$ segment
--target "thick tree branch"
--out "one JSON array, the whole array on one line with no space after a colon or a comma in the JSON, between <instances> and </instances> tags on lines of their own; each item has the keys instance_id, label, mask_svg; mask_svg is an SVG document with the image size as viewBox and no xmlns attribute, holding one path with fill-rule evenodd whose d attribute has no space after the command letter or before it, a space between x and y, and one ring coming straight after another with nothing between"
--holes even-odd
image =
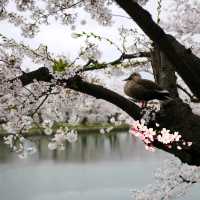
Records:
<instances>
[{"instance_id":1,"label":"thick tree branch","mask_svg":"<svg viewBox=\"0 0 200 200\"><path fill-rule=\"evenodd\" d=\"M172 150L171 148L165 147L161 144L156 142L155 146L173 154L180 158L183 162L185 162L189 164L196 165L200 166L200 136L199 132L200 128L200 116L193 114L191 109L188 104L183 103L180 99L177 99L172 101L164 103L159 113L157 113L156 121L160 124L161 127L165 127L170 130L173 131L179 131L182 137L185 141L189 141L192 142L192 146L188 147L190 148L185 147L181 150L177 150L177 146L173 146Z\"/></svg>"},{"instance_id":2,"label":"thick tree branch","mask_svg":"<svg viewBox=\"0 0 200 200\"><path fill-rule=\"evenodd\" d=\"M21 76L17 78L20 79L22 83L23 86L25 86L33 82L34 78L35 79L38 81L50 82L53 78L54 77L50 74L48 69L44 67L42 67L34 71L27 73L25 73Z\"/></svg>"},{"instance_id":3,"label":"thick tree branch","mask_svg":"<svg viewBox=\"0 0 200 200\"><path fill-rule=\"evenodd\" d=\"M181 44L172 36L165 33L161 27L154 22L150 14L137 3L133 0L115 0L132 18L140 27L152 41L156 42L155 43L168 58L175 68L176 70L194 94L200 99L200 59L193 54Z\"/></svg>"},{"instance_id":4,"label":"thick tree branch","mask_svg":"<svg viewBox=\"0 0 200 200\"><path fill-rule=\"evenodd\" d=\"M99 85L93 84L82 80L80 76L76 76L71 79L67 80L67 84L66 87L92 96L97 98L98 99L103 99L119 107L133 118L136 120L140 119L141 118L141 114L140 113L141 109L134 103L130 101L124 97L114 92Z\"/></svg>"},{"instance_id":5,"label":"thick tree branch","mask_svg":"<svg viewBox=\"0 0 200 200\"><path fill-rule=\"evenodd\" d=\"M141 118L140 109L136 104L130 101L124 97L112 91L101 86L83 81L80 76L76 76L66 80L59 80L56 82L64 87L72 89L92 96L101 99L103 99L119 107L133 118L137 120ZM53 80L53 76L49 73L48 69L44 67L43 67L29 73L25 73L21 76L19 78L22 82L23 86L27 85L33 82L34 78L35 80L49 82Z\"/></svg>"},{"instance_id":6,"label":"thick tree branch","mask_svg":"<svg viewBox=\"0 0 200 200\"><path fill-rule=\"evenodd\" d=\"M194 165L200 165L200 139L199 135L200 125L200 117L192 113L191 110L187 104L184 104L179 100L175 101L172 101L163 106L162 110L158 113L156 119L160 126L167 128L171 130L178 130L181 134L185 141L189 141L193 143L193 144L190 148L186 148L182 150L178 150L176 146L170 149L161 143L157 141L154 143L155 147L159 148L177 156L183 161ZM80 76L76 76L66 80L58 80L57 84L61 85L64 87L68 88L99 98L103 99L117 106L123 110L133 118L135 119L139 119L142 117L140 108L134 103L130 101L124 97L116 93L101 86L84 81ZM21 76L19 78L24 86L31 83L35 79L41 81L49 82L54 78L45 67L39 69Z\"/></svg>"}]
</instances>

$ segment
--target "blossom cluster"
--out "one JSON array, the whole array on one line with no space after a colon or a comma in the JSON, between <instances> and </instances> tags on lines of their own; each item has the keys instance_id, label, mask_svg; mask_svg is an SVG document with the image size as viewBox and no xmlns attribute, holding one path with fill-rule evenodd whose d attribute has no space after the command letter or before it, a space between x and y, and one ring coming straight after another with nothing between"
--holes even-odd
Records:
<instances>
[{"instance_id":1,"label":"blossom cluster","mask_svg":"<svg viewBox=\"0 0 200 200\"><path fill-rule=\"evenodd\" d=\"M113 130L114 127L111 126L107 128L102 128L99 130L100 134L104 134L109 133Z\"/></svg>"},{"instance_id":2,"label":"blossom cluster","mask_svg":"<svg viewBox=\"0 0 200 200\"><path fill-rule=\"evenodd\" d=\"M141 119L140 121L134 121L130 131L131 134L137 137L143 141L145 145L145 149L151 151L155 151L155 148L153 144L155 140L156 141L157 141L164 144L165 145L169 148L172 148L172 144L175 143L177 144L176 148L180 150L182 149L181 145L190 147L193 144L190 142L185 142L185 141L181 139L181 135L177 131L173 132L173 133L168 130L165 128L163 128L159 131L157 131L152 128L148 128L145 124L145 120ZM156 124L157 127L159 127L159 124Z\"/></svg>"},{"instance_id":3,"label":"blossom cluster","mask_svg":"<svg viewBox=\"0 0 200 200\"><path fill-rule=\"evenodd\" d=\"M42 124L42 128L43 128L45 134L47 135L51 135L53 132L53 124L54 124L53 120L47 120L45 119Z\"/></svg>"},{"instance_id":4,"label":"blossom cluster","mask_svg":"<svg viewBox=\"0 0 200 200\"><path fill-rule=\"evenodd\" d=\"M161 21L162 25L166 27L166 28L169 32L173 32L173 35L176 35L176 38L182 42L187 48L191 48L192 46L192 50L195 54L199 54L199 35L200 25L198 21L199 17L200 1L198 0L172 0L168 2L164 1L162 3L162 7L165 12L170 13L166 19L166 17L162 18L161 17Z\"/></svg>"},{"instance_id":5,"label":"blossom cluster","mask_svg":"<svg viewBox=\"0 0 200 200\"><path fill-rule=\"evenodd\" d=\"M132 196L134 200L156 200L160 199L167 200L178 199L182 196L187 193L188 189L196 183L199 183L200 179L200 167L194 166L190 166L186 164L184 164L178 159L173 157L173 158L164 161L161 168L157 169L154 176L155 176L155 182L150 184L147 186L141 189L136 189L132 190ZM189 199L187 198L180 198L183 199Z\"/></svg>"},{"instance_id":6,"label":"blossom cluster","mask_svg":"<svg viewBox=\"0 0 200 200\"><path fill-rule=\"evenodd\" d=\"M27 1L21 0L15 0L12 7L15 7L15 12L11 12L9 8L9 4L13 1L7 0L1 0L0 4L0 8L1 12L0 15L0 20L6 20L18 27L22 30L22 35L25 37L33 38L38 32L41 24L48 24L52 23L52 19L56 20L65 25L71 25L71 27L75 27L76 22L78 22L77 18L81 14L77 11L81 10L78 7L82 7L85 11L89 13L93 19L97 20L100 24L105 25L110 25L112 16L111 13L111 9L109 9L109 5L113 2L110 0L86 1L64 0L51 0L45 1L25 0ZM27 12L31 12L28 18L27 16Z\"/></svg>"},{"instance_id":7,"label":"blossom cluster","mask_svg":"<svg viewBox=\"0 0 200 200\"><path fill-rule=\"evenodd\" d=\"M16 153L21 158L25 158L29 155L30 155L34 154L37 150L35 144L29 140L18 134L13 135L12 133L12 135L4 136L3 139L4 143L8 145L10 149Z\"/></svg>"},{"instance_id":8,"label":"blossom cluster","mask_svg":"<svg viewBox=\"0 0 200 200\"><path fill-rule=\"evenodd\" d=\"M73 143L77 141L78 137L77 131L73 130L74 129L70 130L66 127L64 128L60 127L62 128L57 129L56 133L52 139L51 138L51 142L49 142L48 147L51 150L56 150L54 149L64 150L65 148L65 142L67 141L71 143Z\"/></svg>"}]
</instances>

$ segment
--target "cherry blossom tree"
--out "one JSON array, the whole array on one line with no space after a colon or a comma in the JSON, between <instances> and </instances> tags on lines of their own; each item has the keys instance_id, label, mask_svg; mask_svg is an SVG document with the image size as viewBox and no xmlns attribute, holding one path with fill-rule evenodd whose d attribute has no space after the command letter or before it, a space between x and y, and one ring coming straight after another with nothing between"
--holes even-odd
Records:
<instances>
[{"instance_id":1,"label":"cherry blossom tree","mask_svg":"<svg viewBox=\"0 0 200 200\"><path fill-rule=\"evenodd\" d=\"M141 120L133 122L132 133L142 139L148 150L159 148L176 156L182 161L191 165L199 166L200 144L199 132L200 128L200 117L192 112L192 105L182 100L177 89L176 74L184 82L188 89L178 86L190 97L190 101L197 102L200 97L200 59L196 56L199 52L197 41L199 29L198 21L199 15L198 9L200 5L199 1L171 0L171 7L158 1L158 22L153 21L151 14L143 8L147 1L121 0L43 0L39 1L29 0L1 0L0 5L0 20L6 21L18 27L25 38L33 38L39 31L43 24L48 25L55 21L64 25L69 25L73 30L77 25L80 13L82 9L90 14L91 18L97 21L100 25L107 26L112 25L112 5L120 6L136 24L141 28L145 35L138 37L136 42L129 43L128 37L134 38L137 31L125 27L119 30L122 41L120 48L111 39L91 33L75 33L73 37L86 37L86 43L80 50L79 55L73 60L69 60L65 55L57 56L50 52L47 46L42 44L36 49L31 48L28 44L16 41L0 33L0 111L0 120L3 128L9 135L4 138L5 142L17 152L24 154L23 145L26 140L23 136L34 126L38 126L48 135L52 134L54 121L62 121L66 116L62 108L74 101L74 97L80 92L84 94L79 100L84 101L84 95L89 95L98 99L102 99L109 102L122 110L135 120ZM139 62L145 70L151 66L156 82L170 91L174 99L161 105L161 109L157 111L153 109L142 110L138 105L116 92L98 84L91 75L94 70L112 69L116 66L122 68L137 68ZM190 166L185 167L185 164L180 164L184 173L176 173L178 176L171 176L167 183L163 183L162 192L155 192L155 188L148 189L146 193L135 191L136 198L141 199L148 196L152 191L157 199L168 199L178 195L183 188L199 181L198 167ZM61 126L56 132L49 145L49 149L63 148L63 141L74 142L77 138L77 132ZM113 61L107 62L100 61L101 53L96 42L89 38L94 39L99 42L103 40L118 49L121 54L119 58ZM40 66L37 70L27 72L20 67L27 56L31 60L29 68ZM159 9L169 9L172 14L168 20L163 19ZM83 59L86 63L78 64L78 59ZM159 174L159 186L163 178ZM173 189L180 185L178 192ZM122 120L126 121L127 118L122 116ZM167 171L167 177L172 171ZM87 23L83 19L82 24ZM76 122L77 116L74 116Z\"/></svg>"},{"instance_id":2,"label":"cherry blossom tree","mask_svg":"<svg viewBox=\"0 0 200 200\"><path fill-rule=\"evenodd\" d=\"M196 100L200 97L199 82L199 58L193 54L191 49L186 48L171 35L165 33L163 29L157 24L153 20L150 14L140 6L148 1L135 1L127 0L123 1L119 0L113 1L71 1L1 1L1 20L6 20L11 23L20 28L24 37L34 37L39 31L42 24L48 25L54 20L60 22L64 25L69 25L73 28L76 24L80 10L83 9L102 25L107 26L112 25L112 11L111 6L116 2L133 19L149 38L145 45L153 43L153 47L147 47L148 51L133 52L133 48L126 47L124 39L122 48L117 47L121 52L121 56L117 59L107 63L98 61L100 53L96 44L87 40L84 47L80 50L79 56L75 60L71 61L64 56L60 57L56 57L49 51L47 46L41 45L36 49L32 49L26 44L18 42L1 34L1 86L0 90L1 96L1 122L4 129L8 132L21 134L31 128L34 123L38 123L40 120L39 112L45 103L55 95L59 96L55 102L61 106L70 101L70 96L71 90L81 92L99 99L103 99L119 107L134 119L138 120L145 117L138 106L121 95L102 86L93 83L87 74L91 71L109 68L117 65L121 67L128 63L130 67L134 65L132 60L140 58L151 58L151 62L153 69L155 80L163 87L169 90L174 95L174 100L163 104L159 112L156 112L153 118L148 121L148 127L156 128L156 121L161 128L166 128L173 131L179 131L183 140L193 144L188 148L177 148L177 144L172 145L170 149L157 138L151 145L169 152L177 156L183 161L192 164L199 165L199 147L200 143L198 138L199 126L199 116L192 113L190 106L182 101L178 95L175 74L176 71L194 95L192 100ZM21 65L25 57L31 58L33 64L39 64L43 66L38 69L29 73L22 70ZM103 39L110 43L110 45L115 45L112 41L95 34L80 33L73 35L76 37L94 38L101 41ZM128 34L135 33L134 30L125 29L120 32L123 39ZM54 120L58 121L63 119L62 111L54 110L56 114ZM77 60L81 58L86 58L86 64L77 64ZM8 8L14 4L17 10L12 11ZM180 28L176 29L179 34L181 27L180 22L176 21ZM167 70L164 66L168 60ZM51 128L51 124L43 127ZM200 6L196 1L193 5ZM181 34L188 32L186 31L186 27ZM183 18L187 25L187 18ZM185 2L185 6L190 5ZM176 27L173 23L172 28ZM184 10L184 7L179 8Z\"/></svg>"}]
</instances>

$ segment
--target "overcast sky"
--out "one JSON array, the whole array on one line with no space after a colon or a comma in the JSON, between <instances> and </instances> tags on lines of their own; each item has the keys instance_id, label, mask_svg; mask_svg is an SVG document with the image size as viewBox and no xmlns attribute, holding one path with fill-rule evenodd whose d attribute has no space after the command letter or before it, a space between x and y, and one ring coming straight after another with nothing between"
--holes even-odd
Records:
<instances>
[{"instance_id":1,"label":"overcast sky","mask_svg":"<svg viewBox=\"0 0 200 200\"><path fill-rule=\"evenodd\" d=\"M70 26L64 26L58 23L54 23L49 26L42 26L39 33L36 37L30 40L24 38L20 35L21 31L17 28L5 22L5 21L1 22L0 32L4 34L8 37L16 39L18 41L23 41L29 44L34 48L38 47L40 43L47 45L50 51L56 54L63 54L71 57L72 58L76 56L81 44L83 44L83 39L73 39L71 36L72 32L83 32L81 31L89 32L93 32L97 34L108 38L117 43L119 43L118 28L122 26L127 27L135 27L133 21L126 18L118 17L113 17L113 25L110 27L105 27L101 26L95 21L90 19L88 14L84 12L81 12L80 20L87 19L86 25L78 25L75 30L71 30ZM105 60L110 61L118 57L120 53L114 48L107 45L103 45L103 54L102 59ZM154 17L156 14L156 5L155 0L150 0L150 1L146 6L151 13ZM113 14L117 14L127 16L125 12L114 5L113 10Z\"/></svg>"},{"instance_id":2,"label":"overcast sky","mask_svg":"<svg viewBox=\"0 0 200 200\"><path fill-rule=\"evenodd\" d=\"M81 12L80 20L87 19L86 25L78 25L76 29L72 31L69 26L64 26L58 23L54 23L49 26L41 26L40 31L35 38L31 39L26 39L20 35L21 31L20 29L15 27L12 25L5 22L0 22L0 32L6 35L7 37L16 39L18 42L22 41L26 44L29 44L32 48L36 48L42 43L48 46L49 51L54 53L58 55L64 54L72 59L77 56L80 48L80 45L83 44L83 40L79 39L75 39L70 36L74 32L81 32L83 31L88 32L92 32L96 34L110 39L115 42L119 44L119 38L118 29L122 26L129 28L135 27L135 23L130 19L119 17L113 17L113 25L108 27L101 26L95 21L90 19L90 14L83 12ZM105 77L103 77L104 83L107 87L114 89L119 93L123 94L123 87L124 81L121 81L131 72L127 72L123 74L122 73L118 81L118 84L116 84L116 78L111 77L105 80ZM101 50L103 51L102 60L105 61L112 61L120 56L120 52L115 49L115 48L108 45L101 45ZM155 0L150 0L146 6L146 7L150 12L154 19L156 19L157 11L156 12L157 5ZM116 6L113 6L113 14L128 16L124 11ZM38 66L34 65L30 65L30 61L26 59L21 68L27 68L27 66L31 66L31 70L35 70ZM153 79L153 77L147 73L142 73L143 78ZM101 79L101 73L98 73L99 78Z\"/></svg>"}]
</instances>

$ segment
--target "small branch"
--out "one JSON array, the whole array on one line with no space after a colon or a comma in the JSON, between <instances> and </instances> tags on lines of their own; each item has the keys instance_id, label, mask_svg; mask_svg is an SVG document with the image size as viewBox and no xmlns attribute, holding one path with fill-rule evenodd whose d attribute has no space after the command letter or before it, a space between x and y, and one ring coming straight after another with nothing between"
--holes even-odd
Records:
<instances>
[{"instance_id":1,"label":"small branch","mask_svg":"<svg viewBox=\"0 0 200 200\"><path fill-rule=\"evenodd\" d=\"M30 95L29 96L31 95L35 98L33 99L37 99L37 97L35 95L29 88L25 87L23 88L28 91Z\"/></svg>"},{"instance_id":2,"label":"small branch","mask_svg":"<svg viewBox=\"0 0 200 200\"><path fill-rule=\"evenodd\" d=\"M49 14L45 15L46 16L48 17L52 15L53 14L57 14L57 12L66 10L74 7L83 2L85 0L81 0L77 2L68 7L62 6L57 10L54 11Z\"/></svg>"},{"instance_id":3,"label":"small branch","mask_svg":"<svg viewBox=\"0 0 200 200\"><path fill-rule=\"evenodd\" d=\"M75 6L76 6L81 3L85 1L83 0L81 0L73 4L69 7L66 9L69 9Z\"/></svg>"},{"instance_id":4,"label":"small branch","mask_svg":"<svg viewBox=\"0 0 200 200\"><path fill-rule=\"evenodd\" d=\"M129 54L123 54L117 59L111 62L107 63L98 63L97 61L89 60L89 61L82 70L78 71L79 72L89 71L103 69L107 68L110 65L114 65L112 66L119 64L120 64L126 59L144 58L150 58L151 56L150 52L137 52L139 53ZM94 65L89 65L92 64Z\"/></svg>"},{"instance_id":5,"label":"small branch","mask_svg":"<svg viewBox=\"0 0 200 200\"><path fill-rule=\"evenodd\" d=\"M45 102L49 96L50 94L51 96L51 92L53 88L51 87L53 86L50 86L43 100L42 101L31 115L33 117L41 107ZM41 97L40 96L40 98L41 98Z\"/></svg>"},{"instance_id":6,"label":"small branch","mask_svg":"<svg viewBox=\"0 0 200 200\"><path fill-rule=\"evenodd\" d=\"M197 98L191 95L188 91L178 84L177 83L177 88L181 89L185 94L187 94L192 102L197 102L195 103L200 102L200 100Z\"/></svg>"},{"instance_id":7,"label":"small branch","mask_svg":"<svg viewBox=\"0 0 200 200\"><path fill-rule=\"evenodd\" d=\"M183 176L179 175L179 178L181 178L183 182L190 184L194 184L198 182L194 181L191 181L184 178Z\"/></svg>"},{"instance_id":8,"label":"small branch","mask_svg":"<svg viewBox=\"0 0 200 200\"><path fill-rule=\"evenodd\" d=\"M33 117L41 107L47 99L49 95L50 94L47 94L39 105L34 111L31 115Z\"/></svg>"},{"instance_id":9,"label":"small branch","mask_svg":"<svg viewBox=\"0 0 200 200\"><path fill-rule=\"evenodd\" d=\"M119 17L129 19L129 20L133 18L127 16L116 14L112 14L113 17Z\"/></svg>"},{"instance_id":10,"label":"small branch","mask_svg":"<svg viewBox=\"0 0 200 200\"><path fill-rule=\"evenodd\" d=\"M8 65L9 65L11 64L7 61L3 60L0 59L0 62L2 62Z\"/></svg>"}]
</instances>

